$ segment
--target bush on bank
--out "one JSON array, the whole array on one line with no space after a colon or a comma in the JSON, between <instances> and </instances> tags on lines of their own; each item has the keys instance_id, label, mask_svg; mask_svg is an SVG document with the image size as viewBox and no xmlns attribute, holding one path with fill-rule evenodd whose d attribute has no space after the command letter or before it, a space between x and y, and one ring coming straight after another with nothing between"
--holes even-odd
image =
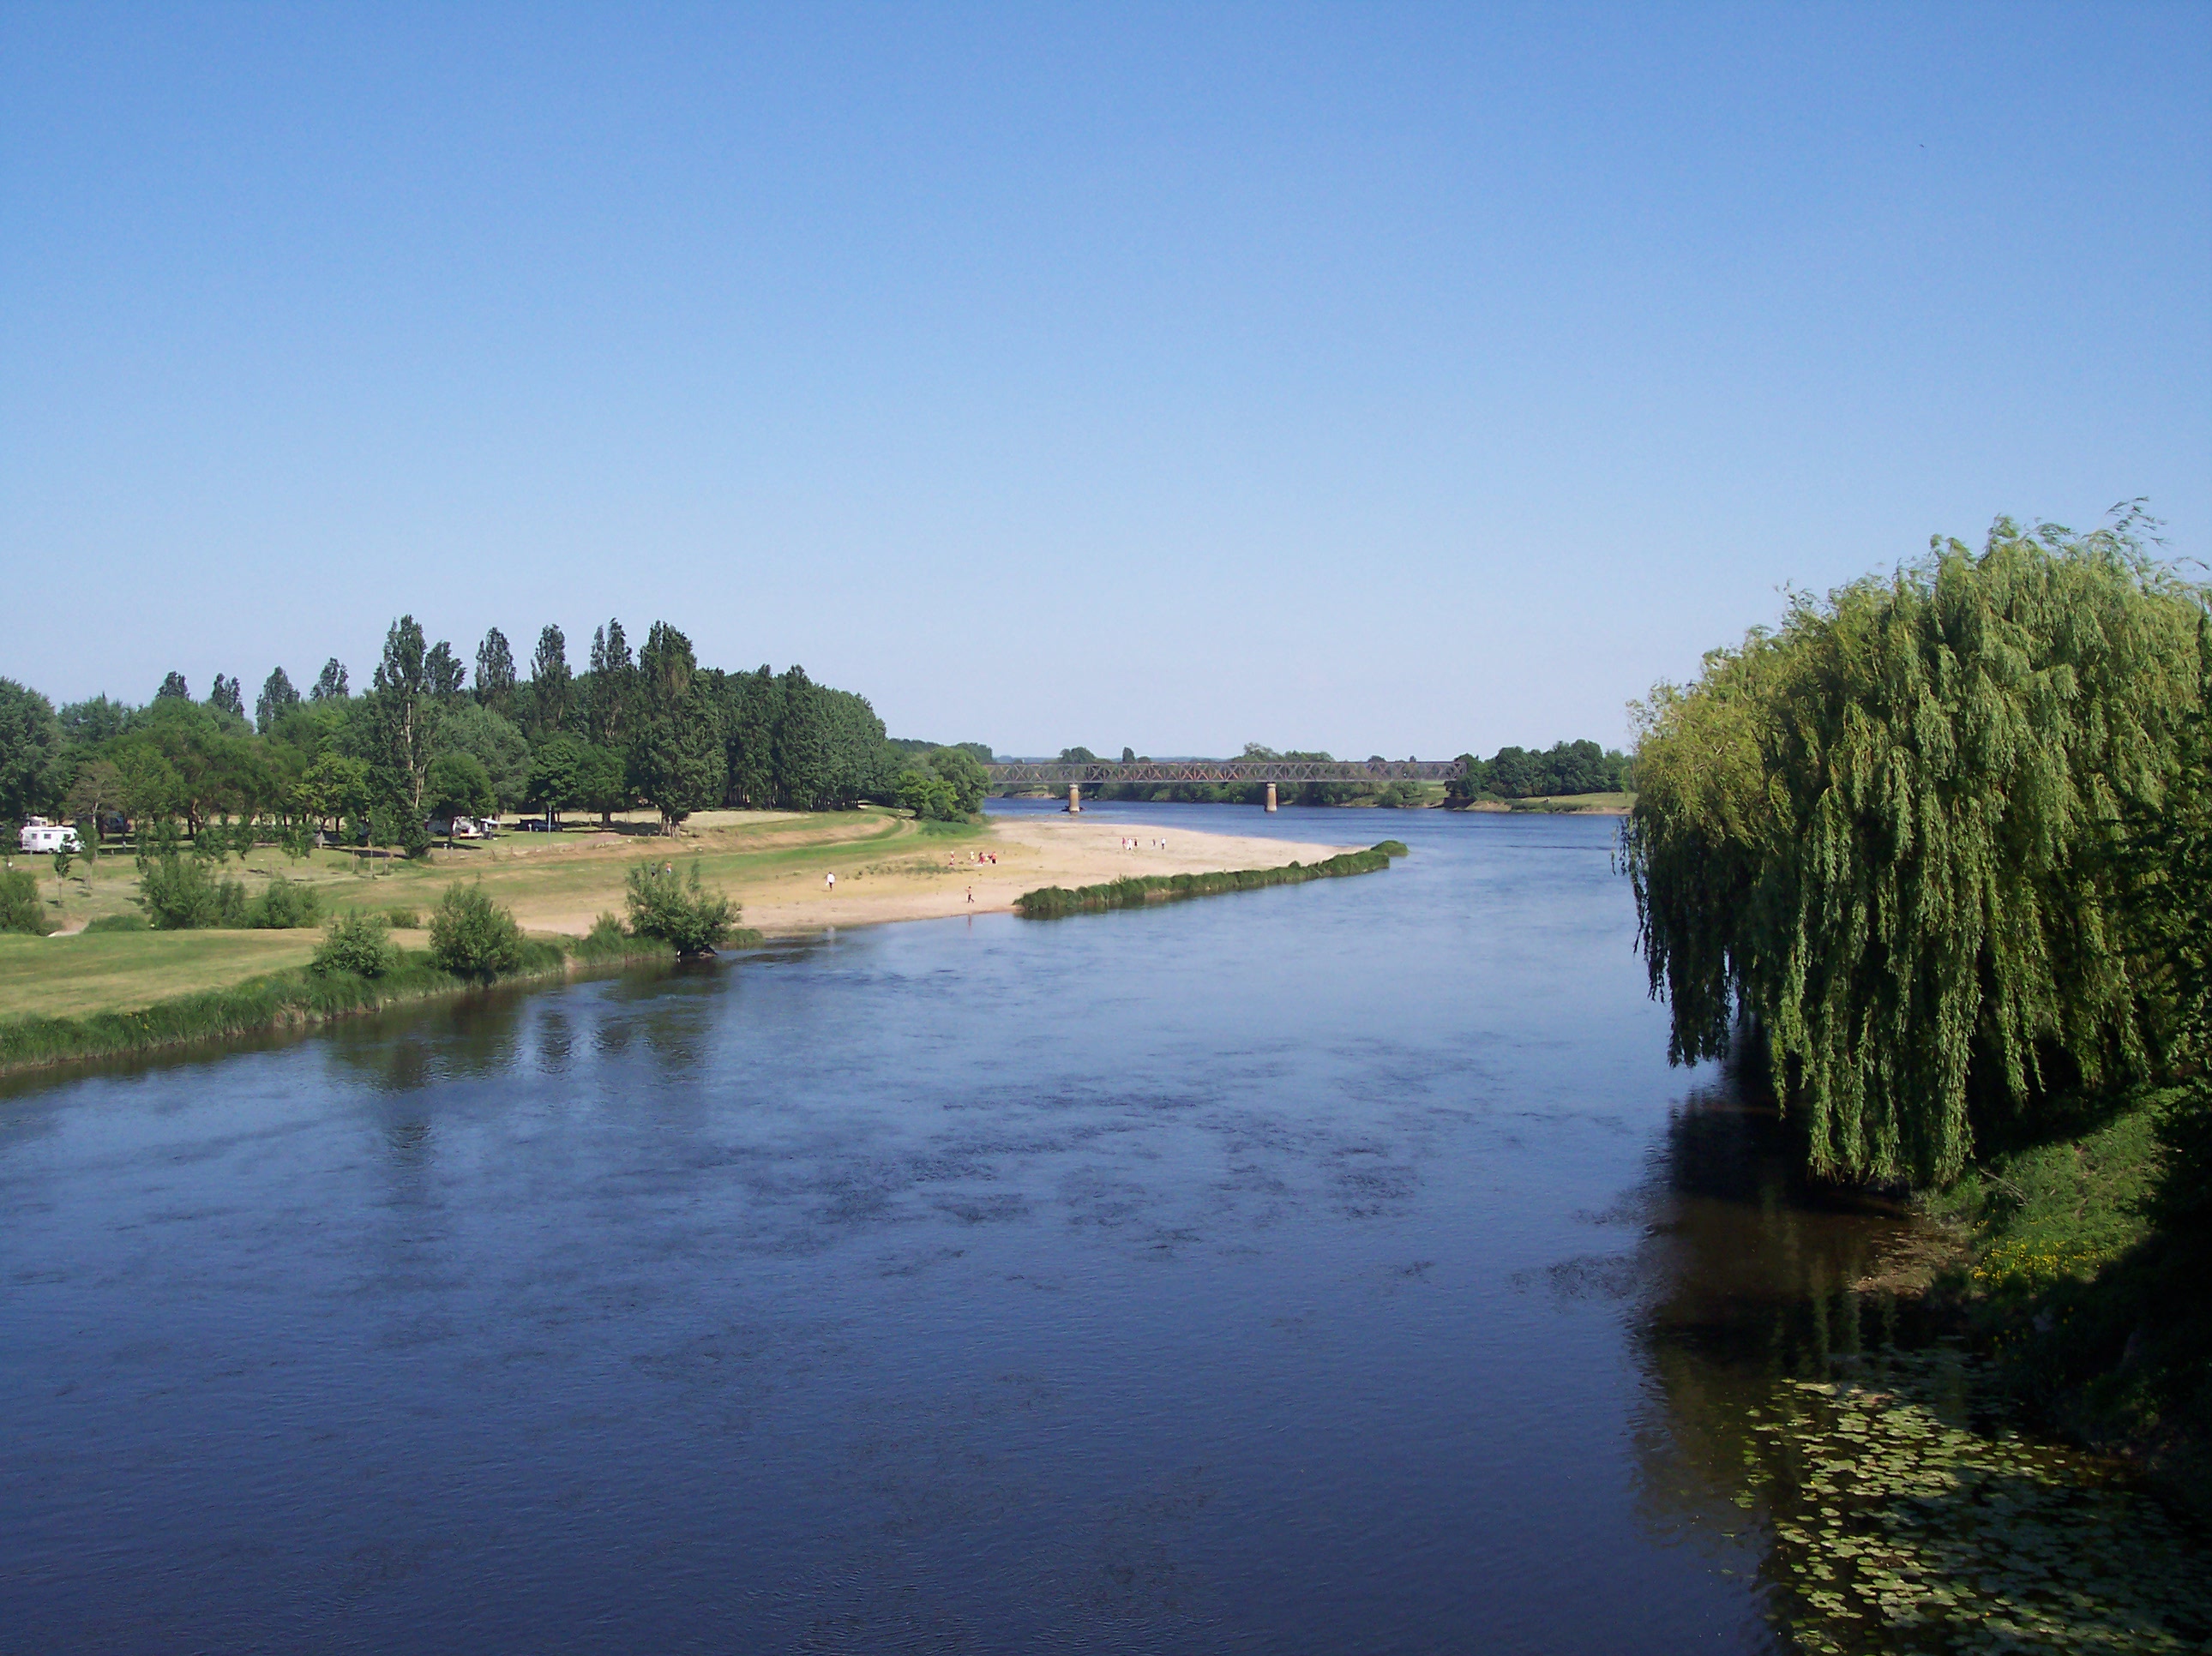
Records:
<instances>
[{"instance_id":1,"label":"bush on bank","mask_svg":"<svg viewBox=\"0 0 2212 1656\"><path fill-rule=\"evenodd\" d=\"M632 864L626 875L626 901L629 919L628 931L634 937L654 939L671 946L680 958L711 956L736 931L740 906L724 893L705 889L699 867L695 860L686 877L677 874L672 865L654 866L649 863ZM602 916L602 925L612 917Z\"/></svg>"},{"instance_id":2,"label":"bush on bank","mask_svg":"<svg viewBox=\"0 0 2212 1656\"><path fill-rule=\"evenodd\" d=\"M24 870L0 870L0 931L16 932L44 937L51 928L38 894L35 877Z\"/></svg>"}]
</instances>

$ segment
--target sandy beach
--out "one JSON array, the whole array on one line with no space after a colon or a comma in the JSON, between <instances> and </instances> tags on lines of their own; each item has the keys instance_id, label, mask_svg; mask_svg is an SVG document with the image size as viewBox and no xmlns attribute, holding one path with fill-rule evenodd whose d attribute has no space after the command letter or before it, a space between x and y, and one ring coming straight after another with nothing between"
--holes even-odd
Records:
<instances>
[{"instance_id":1,"label":"sandy beach","mask_svg":"<svg viewBox=\"0 0 2212 1656\"><path fill-rule=\"evenodd\" d=\"M773 936L798 936L825 929L969 913L1010 912L1017 895L1046 885L1081 886L1131 875L1164 875L1272 866L1320 859L1357 846L1192 832L1167 821L1148 824L1059 816L992 818L981 832L942 839L917 832L915 824L875 811L840 819L792 816L784 828L757 813L710 813L692 820L675 840L592 834L584 843L533 846L520 834L505 840L495 870L466 853L528 930L581 934L604 909L619 911L622 873L632 858L661 856L682 867L697 857L704 877L742 902L744 925ZM532 874L557 861L569 878L529 877Z\"/></svg>"}]
</instances>

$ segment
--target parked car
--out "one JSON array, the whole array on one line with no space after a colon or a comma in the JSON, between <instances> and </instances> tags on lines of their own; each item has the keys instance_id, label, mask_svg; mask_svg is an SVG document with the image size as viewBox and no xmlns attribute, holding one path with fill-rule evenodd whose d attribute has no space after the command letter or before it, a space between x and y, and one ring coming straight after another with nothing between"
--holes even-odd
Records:
<instances>
[{"instance_id":1,"label":"parked car","mask_svg":"<svg viewBox=\"0 0 2212 1656\"><path fill-rule=\"evenodd\" d=\"M441 837L459 840L475 840L489 837L486 828L479 819L465 816L456 816L450 819L434 816L426 820L426 831L434 837Z\"/></svg>"}]
</instances>

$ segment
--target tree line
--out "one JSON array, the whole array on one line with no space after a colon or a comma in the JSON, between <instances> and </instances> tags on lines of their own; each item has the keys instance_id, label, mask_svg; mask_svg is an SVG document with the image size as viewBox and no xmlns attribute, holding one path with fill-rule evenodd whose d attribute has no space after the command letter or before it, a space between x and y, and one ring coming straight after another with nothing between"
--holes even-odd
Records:
<instances>
[{"instance_id":1,"label":"tree line","mask_svg":"<svg viewBox=\"0 0 2212 1656\"><path fill-rule=\"evenodd\" d=\"M281 665L269 674L248 713L240 679L218 674L204 701L173 671L143 707L99 697L60 707L13 680L0 679L0 819L61 814L97 825L118 817L178 828L196 839L212 823L317 828L365 843L424 847L426 818L520 810L613 812L651 806L669 832L695 811L719 807L818 810L901 802L925 815L952 816L976 810L984 790L974 751L891 739L865 696L813 682L800 666L732 672L700 665L690 640L672 624L656 622L634 654L618 620L595 629L584 669L573 670L561 628L544 628L524 676L504 634L492 628L476 652L474 676L447 640L431 641L411 614L392 621L368 684L356 690L343 664L328 659L303 694Z\"/></svg>"},{"instance_id":2,"label":"tree line","mask_svg":"<svg viewBox=\"0 0 2212 1656\"><path fill-rule=\"evenodd\" d=\"M1633 786L1633 760L1621 751L1603 749L1593 741L1560 742L1547 751L1504 746L1487 761L1468 753L1459 755L1463 774L1446 784L1446 802L1457 807L1492 800L1581 795L1625 791ZM1311 781L1277 786L1279 804L1323 806L1374 804L1387 806L1419 806L1433 798L1421 784L1412 782ZM1099 799L1200 803L1258 804L1264 798L1267 784L1245 782L1103 783L1093 794ZM1334 761L1334 755L1324 750L1278 750L1257 743L1246 744L1239 756L1243 759ZM1102 757L1084 746L1060 749L1061 762L1095 762ZM1125 747L1121 762L1149 762Z\"/></svg>"}]
</instances>

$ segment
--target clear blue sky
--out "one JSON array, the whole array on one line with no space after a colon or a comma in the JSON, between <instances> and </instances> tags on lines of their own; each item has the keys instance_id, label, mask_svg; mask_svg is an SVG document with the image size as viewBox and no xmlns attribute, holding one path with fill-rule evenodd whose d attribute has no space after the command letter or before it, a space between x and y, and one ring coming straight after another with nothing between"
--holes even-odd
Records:
<instances>
[{"instance_id":1,"label":"clear blue sky","mask_svg":"<svg viewBox=\"0 0 2212 1656\"><path fill-rule=\"evenodd\" d=\"M1249 740L1396 756L1627 733L1623 703L1778 610L1783 584L1823 588L2013 513L2088 525L2118 499L2148 494L2178 555L2212 555L2212 6L1322 8L43 7L14 0L0 15L0 665L56 697L149 697L166 670L307 677L331 653L365 679L390 616L407 609L468 654L492 624L523 654L553 620L580 663L594 622L676 622L713 664L790 664L871 696L895 733L991 741L1001 751L1225 752Z\"/></svg>"}]
</instances>

